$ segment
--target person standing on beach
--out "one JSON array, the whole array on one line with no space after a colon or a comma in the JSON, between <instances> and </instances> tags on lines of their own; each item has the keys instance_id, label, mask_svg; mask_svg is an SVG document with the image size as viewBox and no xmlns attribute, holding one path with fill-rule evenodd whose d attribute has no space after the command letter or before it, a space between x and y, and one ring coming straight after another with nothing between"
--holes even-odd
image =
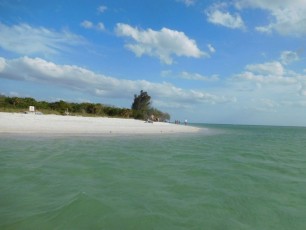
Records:
<instances>
[{"instance_id":1,"label":"person standing on beach","mask_svg":"<svg viewBox=\"0 0 306 230\"><path fill-rule=\"evenodd\" d=\"M187 119L185 119L184 124L187 125Z\"/></svg>"}]
</instances>

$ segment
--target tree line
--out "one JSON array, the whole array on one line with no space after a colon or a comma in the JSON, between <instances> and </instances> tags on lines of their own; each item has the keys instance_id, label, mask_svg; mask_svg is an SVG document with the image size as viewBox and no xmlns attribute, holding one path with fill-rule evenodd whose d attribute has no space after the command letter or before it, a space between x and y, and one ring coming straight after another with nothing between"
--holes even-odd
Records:
<instances>
[{"instance_id":1,"label":"tree line","mask_svg":"<svg viewBox=\"0 0 306 230\"><path fill-rule=\"evenodd\" d=\"M135 95L133 105L132 103L131 109L127 108L120 108L113 106L106 105L99 103L81 103L67 102L62 100L54 102L38 101L33 98L29 97L11 97L0 95L0 111L9 112L21 112L28 111L29 106L35 106L36 110L48 114L59 114L64 115L69 113L71 115L94 116L105 116L109 117L130 118L145 120L152 118L152 117L157 118L161 121L170 120L170 114L162 112L155 108L151 107L151 98L145 91L140 91L140 95Z\"/></svg>"}]
</instances>

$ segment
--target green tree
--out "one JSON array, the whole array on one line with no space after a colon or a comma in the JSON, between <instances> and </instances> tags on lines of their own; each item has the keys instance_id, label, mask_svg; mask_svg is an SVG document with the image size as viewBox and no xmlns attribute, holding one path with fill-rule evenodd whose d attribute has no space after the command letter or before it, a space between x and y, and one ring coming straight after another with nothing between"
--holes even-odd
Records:
<instances>
[{"instance_id":1,"label":"green tree","mask_svg":"<svg viewBox=\"0 0 306 230\"><path fill-rule=\"evenodd\" d=\"M86 108L86 112L89 114L96 114L96 108L95 104L89 103Z\"/></svg>"},{"instance_id":2,"label":"green tree","mask_svg":"<svg viewBox=\"0 0 306 230\"><path fill-rule=\"evenodd\" d=\"M148 110L150 107L151 102L151 98L147 93L142 90L141 90L139 95L134 94L134 101L132 105L132 109L135 110Z\"/></svg>"},{"instance_id":3,"label":"green tree","mask_svg":"<svg viewBox=\"0 0 306 230\"><path fill-rule=\"evenodd\" d=\"M36 104L38 110L42 109L47 110L51 109L50 108L50 103L49 103L45 101L38 101Z\"/></svg>"},{"instance_id":4,"label":"green tree","mask_svg":"<svg viewBox=\"0 0 306 230\"><path fill-rule=\"evenodd\" d=\"M14 109L19 103L19 100L21 100L17 97L13 97L11 98L7 98L7 100L8 104L13 105Z\"/></svg>"},{"instance_id":5,"label":"green tree","mask_svg":"<svg viewBox=\"0 0 306 230\"><path fill-rule=\"evenodd\" d=\"M69 110L67 111L71 110L70 105L69 103L62 100L55 102L50 104L51 109L52 109L62 114L65 114L65 111Z\"/></svg>"},{"instance_id":6,"label":"green tree","mask_svg":"<svg viewBox=\"0 0 306 230\"><path fill-rule=\"evenodd\" d=\"M132 105L133 115L136 119L146 119L148 116L148 112L150 108L151 102L151 98L148 94L148 93L142 90L141 90L139 95L134 94L134 101Z\"/></svg>"},{"instance_id":7,"label":"green tree","mask_svg":"<svg viewBox=\"0 0 306 230\"><path fill-rule=\"evenodd\" d=\"M36 106L37 104L37 102L34 98L28 97L24 98L22 99L24 100L22 100L25 107L32 106Z\"/></svg>"}]
</instances>

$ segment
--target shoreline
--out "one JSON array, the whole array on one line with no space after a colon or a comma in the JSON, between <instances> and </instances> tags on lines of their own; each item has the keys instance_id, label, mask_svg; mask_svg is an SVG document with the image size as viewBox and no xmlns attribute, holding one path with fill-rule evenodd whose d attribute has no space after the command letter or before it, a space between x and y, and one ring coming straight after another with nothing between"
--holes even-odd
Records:
<instances>
[{"instance_id":1,"label":"shoreline","mask_svg":"<svg viewBox=\"0 0 306 230\"><path fill-rule=\"evenodd\" d=\"M67 135L71 136L94 135L117 134L127 135L130 134L166 134L189 133L197 133L204 129L191 126L180 125L169 123L161 122L147 123L144 121L132 119L117 118L99 117L64 116L58 115L46 115L0 112L0 134L35 135L35 134L48 135Z\"/></svg>"}]
</instances>

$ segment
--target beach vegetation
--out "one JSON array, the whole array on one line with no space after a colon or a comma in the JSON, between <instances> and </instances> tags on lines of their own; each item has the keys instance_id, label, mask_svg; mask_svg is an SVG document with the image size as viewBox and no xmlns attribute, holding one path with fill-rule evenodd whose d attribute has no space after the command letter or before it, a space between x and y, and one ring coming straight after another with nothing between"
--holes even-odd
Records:
<instances>
[{"instance_id":1,"label":"beach vegetation","mask_svg":"<svg viewBox=\"0 0 306 230\"><path fill-rule=\"evenodd\" d=\"M109 105L105 105L100 103L90 103L86 102L82 103L67 102L62 100L53 102L42 101L38 101L33 98L27 97L24 98L20 97L11 97L0 95L0 112L29 112L29 106L34 106L36 110L45 114L71 115L82 116L93 116L127 118L131 118L140 119L144 120L153 115L153 116L161 121L170 120L170 115L162 112L152 107L151 106L151 97L145 92L141 90L140 95L135 95L134 103L133 104L132 109L126 108L121 108Z\"/></svg>"},{"instance_id":2,"label":"beach vegetation","mask_svg":"<svg viewBox=\"0 0 306 230\"><path fill-rule=\"evenodd\" d=\"M105 105L98 103L81 103L67 102L62 100L53 102L37 101L33 98L27 97L24 98L20 97L11 97L0 95L0 112L29 112L29 106L34 106L36 110L45 114L69 115L84 116L99 116L103 117L107 116L110 117L129 118L133 118L133 114L131 109L125 108L120 108L113 106L109 105Z\"/></svg>"}]
</instances>

